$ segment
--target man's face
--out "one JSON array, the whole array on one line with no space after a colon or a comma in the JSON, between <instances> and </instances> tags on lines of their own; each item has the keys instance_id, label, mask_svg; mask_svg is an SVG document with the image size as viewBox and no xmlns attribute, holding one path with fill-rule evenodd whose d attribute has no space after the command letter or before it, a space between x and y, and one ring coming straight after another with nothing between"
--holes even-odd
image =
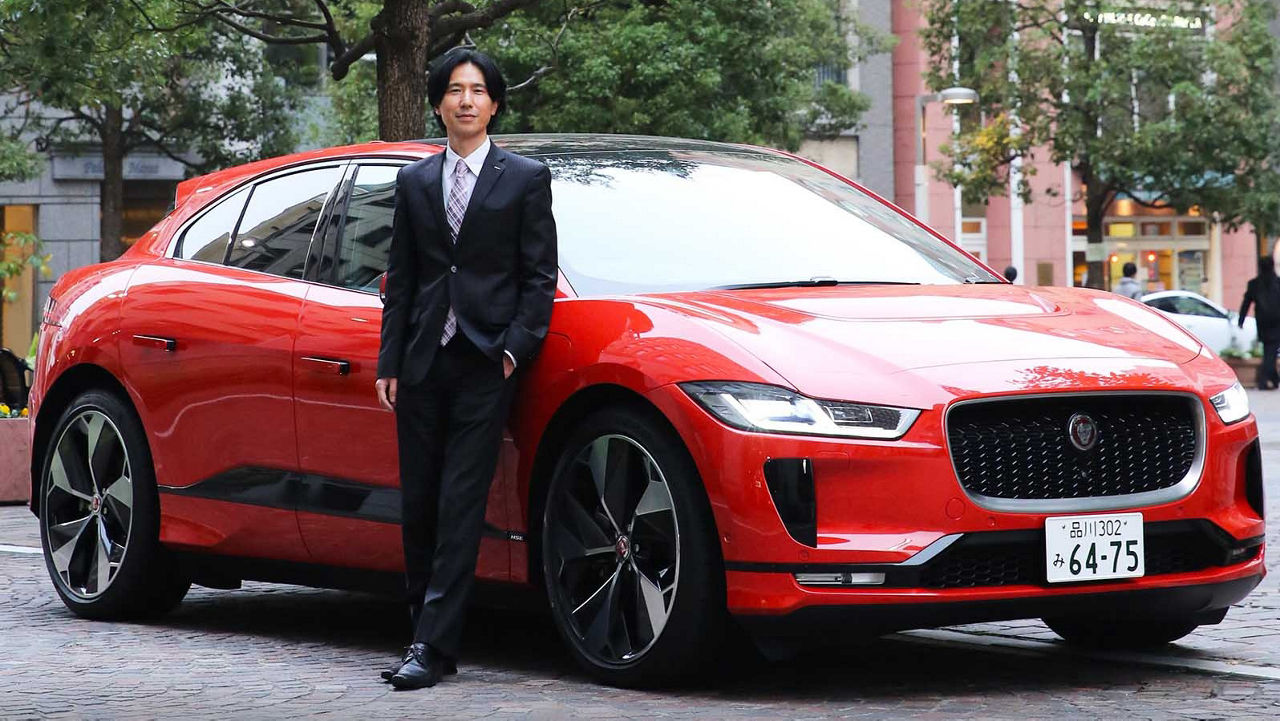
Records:
<instances>
[{"instance_id":1,"label":"man's face","mask_svg":"<svg viewBox=\"0 0 1280 721\"><path fill-rule=\"evenodd\" d=\"M483 136L490 120L499 107L489 95L484 76L479 68L469 63L463 63L454 68L444 95L435 112L441 117L450 139L463 140Z\"/></svg>"}]
</instances>

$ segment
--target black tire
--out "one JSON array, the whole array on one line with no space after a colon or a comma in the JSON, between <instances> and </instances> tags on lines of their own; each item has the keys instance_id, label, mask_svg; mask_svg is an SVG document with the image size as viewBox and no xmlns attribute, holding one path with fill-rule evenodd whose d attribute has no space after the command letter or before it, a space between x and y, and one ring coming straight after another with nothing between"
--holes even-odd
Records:
<instances>
[{"instance_id":1,"label":"black tire","mask_svg":"<svg viewBox=\"0 0 1280 721\"><path fill-rule=\"evenodd\" d=\"M1156 648L1185 637L1201 625L1198 621L1185 618L1115 618L1079 616L1043 618L1044 623L1068 643L1083 648L1113 650L1140 650Z\"/></svg>"},{"instance_id":2,"label":"black tire","mask_svg":"<svg viewBox=\"0 0 1280 721\"><path fill-rule=\"evenodd\" d=\"M542 516L540 544L544 586L556 626L574 659L599 682L622 687L645 687L683 683L698 679L715 666L710 662L721 648L727 619L723 568L714 521L699 475L685 447L657 414L623 406L593 412L572 431L555 467ZM617 483L596 497L592 450L602 448L609 460L598 465L616 475ZM589 506L594 499L599 506L586 516L574 509ZM636 468L644 469L645 478L638 484ZM613 523L613 516L631 519Z\"/></svg>"},{"instance_id":3,"label":"black tire","mask_svg":"<svg viewBox=\"0 0 1280 721\"><path fill-rule=\"evenodd\" d=\"M153 464L142 426L134 410L114 394L92 389L76 397L59 418L41 466L40 489L41 538L46 566L60 599L76 615L88 619L115 620L151 618L167 612L181 602L191 584L159 541L160 511ZM106 559L105 571L99 559Z\"/></svg>"}]
</instances>

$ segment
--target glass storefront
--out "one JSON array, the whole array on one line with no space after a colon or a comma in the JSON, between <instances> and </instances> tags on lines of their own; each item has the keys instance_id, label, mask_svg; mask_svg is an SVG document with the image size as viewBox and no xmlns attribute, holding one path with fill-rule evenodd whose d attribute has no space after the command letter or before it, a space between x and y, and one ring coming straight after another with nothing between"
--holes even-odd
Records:
<instances>
[{"instance_id":1,"label":"glass storefront","mask_svg":"<svg viewBox=\"0 0 1280 721\"><path fill-rule=\"evenodd\" d=\"M1171 208L1146 208L1127 198L1115 200L1103 227L1104 235L1101 251L1104 268L1103 288L1111 290L1122 278L1124 265L1130 261L1138 267L1137 278L1147 292L1176 289L1208 294L1209 222L1195 214L1179 215ZM1083 216L1076 216L1073 222L1073 283L1078 286L1088 285L1087 262L1090 254L1087 242L1087 227Z\"/></svg>"}]
</instances>

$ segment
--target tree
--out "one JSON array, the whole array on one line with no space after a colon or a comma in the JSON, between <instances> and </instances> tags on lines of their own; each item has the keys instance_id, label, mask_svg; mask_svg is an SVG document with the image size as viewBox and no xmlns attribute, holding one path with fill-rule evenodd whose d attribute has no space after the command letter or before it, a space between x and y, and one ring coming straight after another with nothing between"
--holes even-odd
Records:
<instances>
[{"instance_id":1,"label":"tree","mask_svg":"<svg viewBox=\"0 0 1280 721\"><path fill-rule=\"evenodd\" d=\"M292 151L294 140L290 116L294 102L292 94L271 75L263 60L262 45L232 33L214 31L192 24L170 33L153 33L151 24L177 19L175 0L130 0L126 3L84 3L79 0L0 0L0 94L12 99L10 112L21 111L50 142L63 145L95 141L101 146L104 176L101 195L101 259L115 259L124 249L121 241L124 159L129 152L144 148L153 149L201 171L258 157Z\"/></svg>"},{"instance_id":2,"label":"tree","mask_svg":"<svg viewBox=\"0 0 1280 721\"><path fill-rule=\"evenodd\" d=\"M183 5L184 25L210 18L237 32L271 44L294 45L324 44L333 58L329 71L335 81L344 79L355 63L372 50L376 54L377 106L380 138L387 141L423 138L426 128L426 82L428 62L463 41L469 32L480 30L520 9L537 4L540 0L476 0L476 5L462 0L283 0L175 0Z\"/></svg>"},{"instance_id":3,"label":"tree","mask_svg":"<svg viewBox=\"0 0 1280 721\"><path fill-rule=\"evenodd\" d=\"M969 202L1008 191L1010 165L1043 152L1055 163L1068 163L1080 178L1090 246L1101 249L1104 216L1116 197L1124 195L1143 205L1239 207L1231 197L1243 189L1233 178L1265 159L1267 151L1260 142L1255 120L1274 106L1276 43L1266 28L1273 9L1267 0L1170 0L1157 4L1095 0L923 0L927 27L921 32L931 63L926 80L935 89L958 84L978 89L984 123L972 123L944 150L949 159L940 176L962 187ZM1089 284L1100 285L1103 264L1090 261ZM1014 191L1030 200L1029 180L1023 175Z\"/></svg>"},{"instance_id":4,"label":"tree","mask_svg":"<svg viewBox=\"0 0 1280 721\"><path fill-rule=\"evenodd\" d=\"M516 78L537 75L551 60L555 68L520 95L516 111L503 127L516 131L570 131L654 134L767 144L795 150L806 136L831 136L856 127L870 100L843 83L814 80L820 65L842 71L868 55L888 50L891 40L847 17L841 19L837 0L776 0L770 3L735 0L665 0L661 2L601 2L573 7L547 5L513 18L479 36Z\"/></svg>"},{"instance_id":5,"label":"tree","mask_svg":"<svg viewBox=\"0 0 1280 721\"><path fill-rule=\"evenodd\" d=\"M851 20L838 21L836 0L780 0L770 3L745 3L738 0L667 0L662 2L577 0L546 3L506 18L489 29L472 33L475 43L495 57L514 82L509 106L498 127L504 132L603 132L653 134L766 144L795 149L806 136L831 136L856 127L870 100L839 82L815 83L818 66L843 69L869 55L888 50L893 40ZM374 90L369 68L355 67L351 78L332 92L337 131L326 140L351 143L373 137L374 128L368 113Z\"/></svg>"}]
</instances>

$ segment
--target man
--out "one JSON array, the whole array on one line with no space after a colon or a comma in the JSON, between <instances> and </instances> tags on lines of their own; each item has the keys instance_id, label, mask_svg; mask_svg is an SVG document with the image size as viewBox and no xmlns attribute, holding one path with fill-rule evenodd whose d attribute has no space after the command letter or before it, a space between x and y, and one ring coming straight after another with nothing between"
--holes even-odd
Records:
<instances>
[{"instance_id":1,"label":"man","mask_svg":"<svg viewBox=\"0 0 1280 721\"><path fill-rule=\"evenodd\" d=\"M513 373L531 360L548 330L557 275L556 230L551 208L550 173L544 164L504 151L489 140L488 129L504 107L506 84L494 61L478 51L457 48L441 58L428 76L428 99L449 138L446 151L407 166L399 171L376 382L379 403L396 413L402 498L402 524L407 590L414 629L413 641L400 662L382 675L400 690L433 686L446 673L455 672L464 612L473 581L488 492L514 387Z\"/></svg>"},{"instance_id":2,"label":"man","mask_svg":"<svg viewBox=\"0 0 1280 721\"><path fill-rule=\"evenodd\" d=\"M1118 282L1114 291L1119 294L1132 299L1140 299L1144 292L1140 284L1136 279L1137 267L1133 262L1126 262L1122 268L1123 278Z\"/></svg>"}]
</instances>

